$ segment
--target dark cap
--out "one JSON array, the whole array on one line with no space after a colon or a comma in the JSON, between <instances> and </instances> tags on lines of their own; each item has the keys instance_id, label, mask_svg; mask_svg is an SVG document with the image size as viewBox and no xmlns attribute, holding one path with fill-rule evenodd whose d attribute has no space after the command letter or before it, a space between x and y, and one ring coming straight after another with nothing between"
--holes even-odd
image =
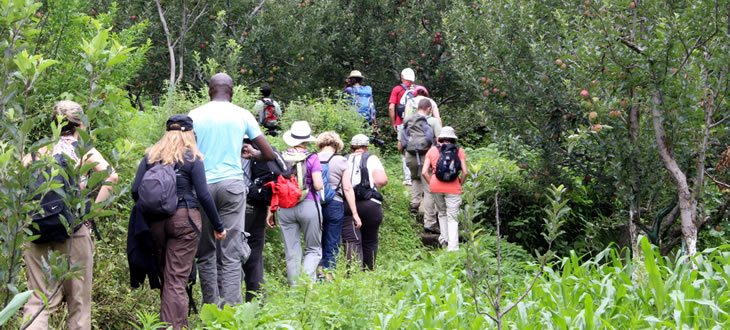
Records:
<instances>
[{"instance_id":1,"label":"dark cap","mask_svg":"<svg viewBox=\"0 0 730 330\"><path fill-rule=\"evenodd\" d=\"M167 120L166 127L167 131L177 130L182 131L193 131L193 120L189 116L181 114L177 114L172 116Z\"/></svg>"}]
</instances>

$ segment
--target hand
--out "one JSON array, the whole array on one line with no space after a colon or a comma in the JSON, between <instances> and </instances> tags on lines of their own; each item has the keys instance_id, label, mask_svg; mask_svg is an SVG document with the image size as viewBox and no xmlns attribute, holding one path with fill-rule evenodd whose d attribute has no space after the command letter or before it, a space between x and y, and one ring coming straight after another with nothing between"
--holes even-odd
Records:
<instances>
[{"instance_id":1,"label":"hand","mask_svg":"<svg viewBox=\"0 0 730 330\"><path fill-rule=\"evenodd\" d=\"M398 151L401 152L403 151L403 149L401 141L398 141L397 148Z\"/></svg>"},{"instance_id":2,"label":"hand","mask_svg":"<svg viewBox=\"0 0 730 330\"><path fill-rule=\"evenodd\" d=\"M353 214L353 218L355 226L357 229L361 228L362 224L362 222L358 214Z\"/></svg>"},{"instance_id":3,"label":"hand","mask_svg":"<svg viewBox=\"0 0 730 330\"><path fill-rule=\"evenodd\" d=\"M398 131L397 126L393 126L394 132L396 133L396 137L398 135Z\"/></svg>"},{"instance_id":4,"label":"hand","mask_svg":"<svg viewBox=\"0 0 730 330\"><path fill-rule=\"evenodd\" d=\"M227 235L227 232L224 228L223 232L220 232L214 231L214 235L215 239L219 240L223 240L225 239Z\"/></svg>"},{"instance_id":5,"label":"hand","mask_svg":"<svg viewBox=\"0 0 730 330\"><path fill-rule=\"evenodd\" d=\"M253 159L258 158L258 157L261 153L261 152L255 149L249 144L244 144L241 151L241 157L247 159Z\"/></svg>"},{"instance_id":6,"label":"hand","mask_svg":"<svg viewBox=\"0 0 730 330\"><path fill-rule=\"evenodd\" d=\"M270 228L276 228L277 224L276 219L274 213L269 213L266 220L267 226Z\"/></svg>"}]
</instances>

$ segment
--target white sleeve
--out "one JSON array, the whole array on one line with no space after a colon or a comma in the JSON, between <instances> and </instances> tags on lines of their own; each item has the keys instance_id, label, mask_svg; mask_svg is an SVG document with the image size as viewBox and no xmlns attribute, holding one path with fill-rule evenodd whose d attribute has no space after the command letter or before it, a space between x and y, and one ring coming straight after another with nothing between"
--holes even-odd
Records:
<instances>
[{"instance_id":1,"label":"white sleeve","mask_svg":"<svg viewBox=\"0 0 730 330\"><path fill-rule=\"evenodd\" d=\"M385 171L384 167L381 161L377 156L371 155L368 159L366 165L370 173L377 170L381 170Z\"/></svg>"}]
</instances>

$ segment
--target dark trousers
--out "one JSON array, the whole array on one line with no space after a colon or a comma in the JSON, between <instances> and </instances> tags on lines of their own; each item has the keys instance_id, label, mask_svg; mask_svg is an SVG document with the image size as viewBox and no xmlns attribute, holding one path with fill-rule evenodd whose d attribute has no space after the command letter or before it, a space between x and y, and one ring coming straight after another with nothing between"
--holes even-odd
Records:
<instances>
[{"instance_id":1,"label":"dark trousers","mask_svg":"<svg viewBox=\"0 0 730 330\"><path fill-rule=\"evenodd\" d=\"M344 206L343 202L333 200L322 206L323 223L322 244L322 259L320 262L320 266L329 269L334 267L339 248L340 241L342 230L342 226L344 215Z\"/></svg>"},{"instance_id":2,"label":"dark trousers","mask_svg":"<svg viewBox=\"0 0 730 330\"><path fill-rule=\"evenodd\" d=\"M249 203L246 208L245 223L245 231L249 233L248 244L251 250L251 253L247 261L243 264L244 278L246 289L245 298L246 302L253 300L257 294L263 294L262 289L262 284L264 284L264 272L263 251L265 240L267 205L256 205Z\"/></svg>"},{"instance_id":3,"label":"dark trousers","mask_svg":"<svg viewBox=\"0 0 730 330\"><path fill-rule=\"evenodd\" d=\"M344 244L347 257L350 262L355 256L362 260L362 270L373 270L377 254L379 239L378 234L380 225L384 217L383 212L382 205L370 200L356 202L357 210L362 222L362 227L359 229L355 228L351 210L347 204L345 204L345 214L342 226L342 240Z\"/></svg>"},{"instance_id":4,"label":"dark trousers","mask_svg":"<svg viewBox=\"0 0 730 330\"><path fill-rule=\"evenodd\" d=\"M197 209L179 208L173 216L162 220L150 221L150 227L151 235L155 245L156 259L158 269L162 270L161 310L160 315L161 321L169 323L175 329L181 329L189 326L187 315L188 311L188 298L185 290L193 264L199 241L199 237L188 218L188 212L199 231L201 226L201 216Z\"/></svg>"}]
</instances>

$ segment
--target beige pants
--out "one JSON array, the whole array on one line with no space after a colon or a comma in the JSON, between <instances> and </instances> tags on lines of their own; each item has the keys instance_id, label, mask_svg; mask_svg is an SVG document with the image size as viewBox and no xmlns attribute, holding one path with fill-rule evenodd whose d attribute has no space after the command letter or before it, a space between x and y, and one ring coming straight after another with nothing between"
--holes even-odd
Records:
<instances>
[{"instance_id":1,"label":"beige pants","mask_svg":"<svg viewBox=\"0 0 730 330\"><path fill-rule=\"evenodd\" d=\"M90 235L90 231L87 226L84 226L74 233L72 238L63 243L48 243L40 244L30 243L24 254L29 289L43 292L47 298L52 294L58 283L46 283L43 271L43 263L42 259L46 259L50 250L58 251L64 254L68 253L68 246L72 241L71 263L78 265L82 268L78 277L73 277L61 283L61 291L52 299L48 302L48 306L41 312L28 329L48 329L48 319L50 314L55 311L64 297L67 303L69 316L67 321L68 329L91 329L91 306L92 300L91 295L93 271L93 261L94 243ZM24 318L28 319L43 306L43 298L34 292L24 306Z\"/></svg>"},{"instance_id":2,"label":"beige pants","mask_svg":"<svg viewBox=\"0 0 730 330\"><path fill-rule=\"evenodd\" d=\"M405 161L407 166L410 170L412 182L410 198L410 205L411 209L418 209L423 202L424 214L424 227L431 229L438 227L437 216L437 209L430 191L430 184L421 176L421 171L426 154L418 155L407 152L405 152Z\"/></svg>"},{"instance_id":3,"label":"beige pants","mask_svg":"<svg viewBox=\"0 0 730 330\"><path fill-rule=\"evenodd\" d=\"M434 200L437 206L440 232L439 242L443 243L447 242L449 251L455 251L459 249L458 217L461 201L461 194L433 193Z\"/></svg>"}]
</instances>

